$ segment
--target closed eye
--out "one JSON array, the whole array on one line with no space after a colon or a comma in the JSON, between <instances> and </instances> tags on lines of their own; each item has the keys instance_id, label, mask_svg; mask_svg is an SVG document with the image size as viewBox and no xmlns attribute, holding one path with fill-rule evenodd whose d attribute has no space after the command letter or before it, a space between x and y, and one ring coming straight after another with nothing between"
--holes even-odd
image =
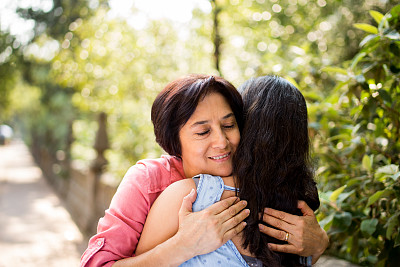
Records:
<instances>
[{"instance_id":1,"label":"closed eye","mask_svg":"<svg viewBox=\"0 0 400 267\"><path fill-rule=\"evenodd\" d=\"M209 130L206 131L198 133L196 133L196 135L203 136L209 133L211 131Z\"/></svg>"},{"instance_id":2,"label":"closed eye","mask_svg":"<svg viewBox=\"0 0 400 267\"><path fill-rule=\"evenodd\" d=\"M231 124L233 125L225 125L222 127L226 128L230 129L228 128L234 128L235 126L235 124Z\"/></svg>"}]
</instances>

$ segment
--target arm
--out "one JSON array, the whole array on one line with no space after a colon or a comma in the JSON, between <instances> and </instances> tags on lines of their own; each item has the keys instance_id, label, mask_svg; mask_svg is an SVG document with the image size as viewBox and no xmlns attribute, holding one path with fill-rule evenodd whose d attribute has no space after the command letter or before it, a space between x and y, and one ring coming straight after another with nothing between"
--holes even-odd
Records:
<instances>
[{"instance_id":1,"label":"arm","mask_svg":"<svg viewBox=\"0 0 400 267\"><path fill-rule=\"evenodd\" d=\"M195 182L191 179L186 179L179 181L172 184L157 198L150 211L147 218L135 253L138 255L142 254L147 251L166 241L177 233L179 226L179 221L178 214L183 200L192 190L196 189Z\"/></svg>"},{"instance_id":2,"label":"arm","mask_svg":"<svg viewBox=\"0 0 400 267\"><path fill-rule=\"evenodd\" d=\"M204 210L199 212L191 212L191 207L196 198L195 185L191 179L186 179L175 183L170 186L164 191L153 205L148 217L140 240L136 251L137 257L122 260L117 262L114 266L176 266L193 257L200 254L204 254L215 250L238 233L243 230L245 223L240 223L247 215L243 211L238 214L237 213L245 207L245 203L242 201L235 203L237 199L235 196L216 203ZM190 191L189 195L185 196Z\"/></svg>"},{"instance_id":3,"label":"arm","mask_svg":"<svg viewBox=\"0 0 400 267\"><path fill-rule=\"evenodd\" d=\"M176 266L196 255L192 255L192 251L187 250L184 245L186 241L177 236L170 238L177 232L174 229L175 224L178 225L177 216L172 216L172 214L177 214L181 204L184 198L183 204L191 208L192 203L196 199L188 198L184 199L185 187L191 179L185 179L169 186L155 201L147 217L145 225L141 234L139 242L135 252L136 257L127 257L114 263L113 267L124 266ZM170 201L171 206L167 210L163 210L163 205L159 205L165 201ZM172 193L179 194L180 204L176 201L178 198L175 199L168 196ZM154 217L159 214L162 217ZM159 221L154 221L152 218ZM176 193L172 191L177 190ZM162 222L161 224L156 222Z\"/></svg>"},{"instance_id":4,"label":"arm","mask_svg":"<svg viewBox=\"0 0 400 267\"><path fill-rule=\"evenodd\" d=\"M266 234L281 240L285 240L286 232L289 232L288 244L279 245L275 244L269 244L271 250L280 252L296 254L300 256L312 256L312 263L315 263L323 253L329 244L329 239L325 231L319 225L313 212L304 201L298 201L298 208L302 210L303 216L298 216L268 208L264 210L263 221L281 230L277 230L266 226L260 225L260 231Z\"/></svg>"},{"instance_id":5,"label":"arm","mask_svg":"<svg viewBox=\"0 0 400 267\"><path fill-rule=\"evenodd\" d=\"M104 217L99 220L97 234L90 239L88 247L82 256L81 261L81 267L96 266L110 266L116 261L122 258L130 257L133 255L149 209L155 195L148 194L148 186L144 177L146 177L146 169L136 165L130 168L119 186L111 202L109 209L106 210Z\"/></svg>"}]
</instances>

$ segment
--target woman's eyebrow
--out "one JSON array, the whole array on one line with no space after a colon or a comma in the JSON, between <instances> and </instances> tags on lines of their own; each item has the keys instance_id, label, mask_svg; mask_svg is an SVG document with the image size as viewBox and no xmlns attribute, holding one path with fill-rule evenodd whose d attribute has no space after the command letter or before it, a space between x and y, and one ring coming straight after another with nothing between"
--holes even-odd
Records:
<instances>
[{"instance_id":1,"label":"woman's eyebrow","mask_svg":"<svg viewBox=\"0 0 400 267\"><path fill-rule=\"evenodd\" d=\"M235 117L234 116L233 112L230 113L226 115L222 118L224 120L231 117Z\"/></svg>"},{"instance_id":2,"label":"woman's eyebrow","mask_svg":"<svg viewBox=\"0 0 400 267\"><path fill-rule=\"evenodd\" d=\"M195 127L199 125L203 125L209 123L209 120L206 120L202 121L198 121L194 123L190 126L191 128ZM234 116L233 112L229 113L227 115L223 116L221 120L224 120L229 118L234 117Z\"/></svg>"}]
</instances>

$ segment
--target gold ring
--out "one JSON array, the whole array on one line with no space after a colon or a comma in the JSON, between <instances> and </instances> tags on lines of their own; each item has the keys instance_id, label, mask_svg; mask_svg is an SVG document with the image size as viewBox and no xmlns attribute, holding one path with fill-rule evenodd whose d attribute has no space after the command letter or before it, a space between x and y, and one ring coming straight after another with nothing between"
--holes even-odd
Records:
<instances>
[{"instance_id":1,"label":"gold ring","mask_svg":"<svg viewBox=\"0 0 400 267\"><path fill-rule=\"evenodd\" d=\"M290 233L286 232L285 239L285 240L283 241L288 242L289 234Z\"/></svg>"}]
</instances>

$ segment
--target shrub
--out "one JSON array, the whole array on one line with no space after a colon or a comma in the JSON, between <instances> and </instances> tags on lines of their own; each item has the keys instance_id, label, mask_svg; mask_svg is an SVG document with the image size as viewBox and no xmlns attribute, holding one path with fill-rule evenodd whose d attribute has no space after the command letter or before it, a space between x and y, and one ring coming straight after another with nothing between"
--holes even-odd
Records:
<instances>
[{"instance_id":1,"label":"shrub","mask_svg":"<svg viewBox=\"0 0 400 267\"><path fill-rule=\"evenodd\" d=\"M320 167L317 171L323 204L318 215L322 227L327 230L331 240L330 253L362 265L373 266L397 266L400 261L400 236L399 232L400 198L400 173L399 168L400 158L400 4L384 15L376 11L369 11L377 26L361 23L353 25L368 34L360 43L360 50L351 61L344 63L342 67L324 67L322 71L336 74L337 85L331 96L320 104L312 126L316 133L315 137L314 148Z\"/></svg>"}]
</instances>

